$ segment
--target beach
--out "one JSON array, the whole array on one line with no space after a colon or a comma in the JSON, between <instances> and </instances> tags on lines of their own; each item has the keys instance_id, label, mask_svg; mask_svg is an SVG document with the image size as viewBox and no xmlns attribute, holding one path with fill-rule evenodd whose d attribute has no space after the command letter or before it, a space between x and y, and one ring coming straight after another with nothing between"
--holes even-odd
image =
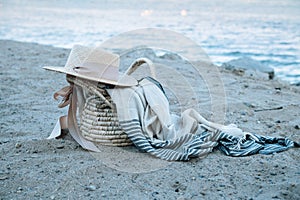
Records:
<instances>
[{"instance_id":1,"label":"beach","mask_svg":"<svg viewBox=\"0 0 300 200\"><path fill-rule=\"evenodd\" d=\"M59 116L66 114L67 110L57 108L58 103L53 98L53 93L66 85L65 75L46 71L42 67L46 65L64 66L71 49L60 48L32 43L25 43L7 40L0 40L1 95L0 170L0 199L296 199L300 199L300 158L299 149L293 148L283 152L270 155L257 155L242 157L229 157L218 151L214 151L204 158L194 158L187 162L166 162L137 151L133 147L119 148L103 148L104 155L98 157L81 148L74 140L68 136L63 139L46 139L51 132ZM300 87L290 85L277 79L271 80L263 76L257 76L252 73L239 73L216 66L219 71L225 94L224 124L234 123L244 130L255 133L277 137L284 137L300 142ZM208 110L210 101L203 100L199 105L198 111L209 119L212 113ZM179 65L177 71L184 73L184 66ZM170 56L159 59L169 61L175 59ZM208 93L202 92L200 99L205 99ZM171 109L175 109L176 102L171 102ZM151 168L141 168L152 164L156 164ZM126 155L132 155L127 158L123 156L122 151ZM201 85L195 87L201 91ZM182 88L187 87L179 82ZM186 94L183 88L182 95Z\"/></svg>"}]
</instances>

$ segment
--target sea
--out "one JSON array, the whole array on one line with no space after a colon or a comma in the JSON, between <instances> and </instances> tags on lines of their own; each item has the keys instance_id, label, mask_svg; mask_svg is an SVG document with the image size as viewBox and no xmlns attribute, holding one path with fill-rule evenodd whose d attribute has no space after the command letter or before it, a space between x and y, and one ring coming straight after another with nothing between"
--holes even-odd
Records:
<instances>
[{"instance_id":1,"label":"sea","mask_svg":"<svg viewBox=\"0 0 300 200\"><path fill-rule=\"evenodd\" d=\"M202 47L213 63L220 65L233 59L244 57L250 57L267 66L274 68L277 77L292 84L300 82L300 0L294 0L184 0L85 0L0 0L0 39L39 43L62 47L70 48L75 44L95 45L125 32L143 28L156 28L170 30L188 37Z\"/></svg>"}]
</instances>

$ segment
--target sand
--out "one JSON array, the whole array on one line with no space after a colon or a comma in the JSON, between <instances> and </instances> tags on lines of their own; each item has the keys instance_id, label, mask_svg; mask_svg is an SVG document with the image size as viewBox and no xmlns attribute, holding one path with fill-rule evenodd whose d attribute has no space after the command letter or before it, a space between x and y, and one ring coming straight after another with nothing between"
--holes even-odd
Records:
<instances>
[{"instance_id":1,"label":"sand","mask_svg":"<svg viewBox=\"0 0 300 200\"><path fill-rule=\"evenodd\" d=\"M294 148L284 152L271 155L255 155L247 157L230 157L216 151L201 159L193 159L187 162L166 162L137 151L132 147L120 148L101 147L103 153L97 156L84 150L70 138L54 140L46 140L59 116L66 113L66 109L59 110L56 103L52 98L53 92L66 85L65 75L48 72L41 68L45 65L64 65L70 50L35 44L1 40L0 45L1 50L0 59L1 94L0 171L0 199L273 199L300 199L300 158L299 149ZM296 141L300 141L300 88L277 80L269 80L263 76L258 76L254 73L241 73L237 71L229 71L218 67L226 95L219 99L226 99L224 110L224 123L234 123L246 130L269 136L287 137ZM203 90L200 96L201 101L199 111L208 118L212 117L214 108L208 106L210 101L206 97L207 93ZM158 59L167 63L174 58L166 56ZM172 109L176 110L176 101L171 101ZM202 91L200 83L197 91ZM178 70L185 71L179 65ZM187 94L182 90L182 96Z\"/></svg>"}]
</instances>

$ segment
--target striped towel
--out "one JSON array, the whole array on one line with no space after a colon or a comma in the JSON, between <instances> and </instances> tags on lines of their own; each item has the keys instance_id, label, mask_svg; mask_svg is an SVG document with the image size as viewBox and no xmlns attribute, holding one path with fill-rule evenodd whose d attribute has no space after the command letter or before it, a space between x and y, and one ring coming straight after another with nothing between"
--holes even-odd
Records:
<instances>
[{"instance_id":1,"label":"striped towel","mask_svg":"<svg viewBox=\"0 0 300 200\"><path fill-rule=\"evenodd\" d=\"M286 138L279 138L267 136L264 136L252 133L247 133L246 132L245 137L241 138L234 137L229 135L226 136L228 137L222 138L219 142L218 149L219 149L227 155L232 156L246 156L255 154L259 153L260 154L269 154L281 152L293 147L300 147L299 143L297 143L293 141Z\"/></svg>"},{"instance_id":2,"label":"striped towel","mask_svg":"<svg viewBox=\"0 0 300 200\"><path fill-rule=\"evenodd\" d=\"M225 131L217 129L211 130L204 129L205 126L198 120L203 117L193 109L189 109L183 112L181 117L170 114L169 107L169 103L162 89L158 86L157 82L154 82L150 79L141 79L138 86L128 87L117 87L113 89L107 89L117 108L118 118L121 126L128 136L139 150L149 153L161 159L169 160L186 161L193 157L202 157L211 152L216 146L227 155L238 156L250 155L254 153L269 153L277 151L281 151L294 146L294 142L287 140L274 148L271 148L268 141L273 139L251 134L244 134L244 136L238 136Z\"/></svg>"}]
</instances>

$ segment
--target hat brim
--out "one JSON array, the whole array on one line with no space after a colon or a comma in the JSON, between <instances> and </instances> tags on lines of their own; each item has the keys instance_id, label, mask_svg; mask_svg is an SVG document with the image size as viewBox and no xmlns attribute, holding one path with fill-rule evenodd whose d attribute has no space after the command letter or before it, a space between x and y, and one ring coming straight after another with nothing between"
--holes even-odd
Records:
<instances>
[{"instance_id":1,"label":"hat brim","mask_svg":"<svg viewBox=\"0 0 300 200\"><path fill-rule=\"evenodd\" d=\"M93 81L109 84L117 86L134 86L138 84L137 80L134 78L125 74L119 74L119 78L118 81L109 80L101 78L102 77L97 78L85 76L86 75L78 74L77 72L69 70L64 67L50 66L44 66L43 69L44 69L61 73L63 73L88 80Z\"/></svg>"}]
</instances>

